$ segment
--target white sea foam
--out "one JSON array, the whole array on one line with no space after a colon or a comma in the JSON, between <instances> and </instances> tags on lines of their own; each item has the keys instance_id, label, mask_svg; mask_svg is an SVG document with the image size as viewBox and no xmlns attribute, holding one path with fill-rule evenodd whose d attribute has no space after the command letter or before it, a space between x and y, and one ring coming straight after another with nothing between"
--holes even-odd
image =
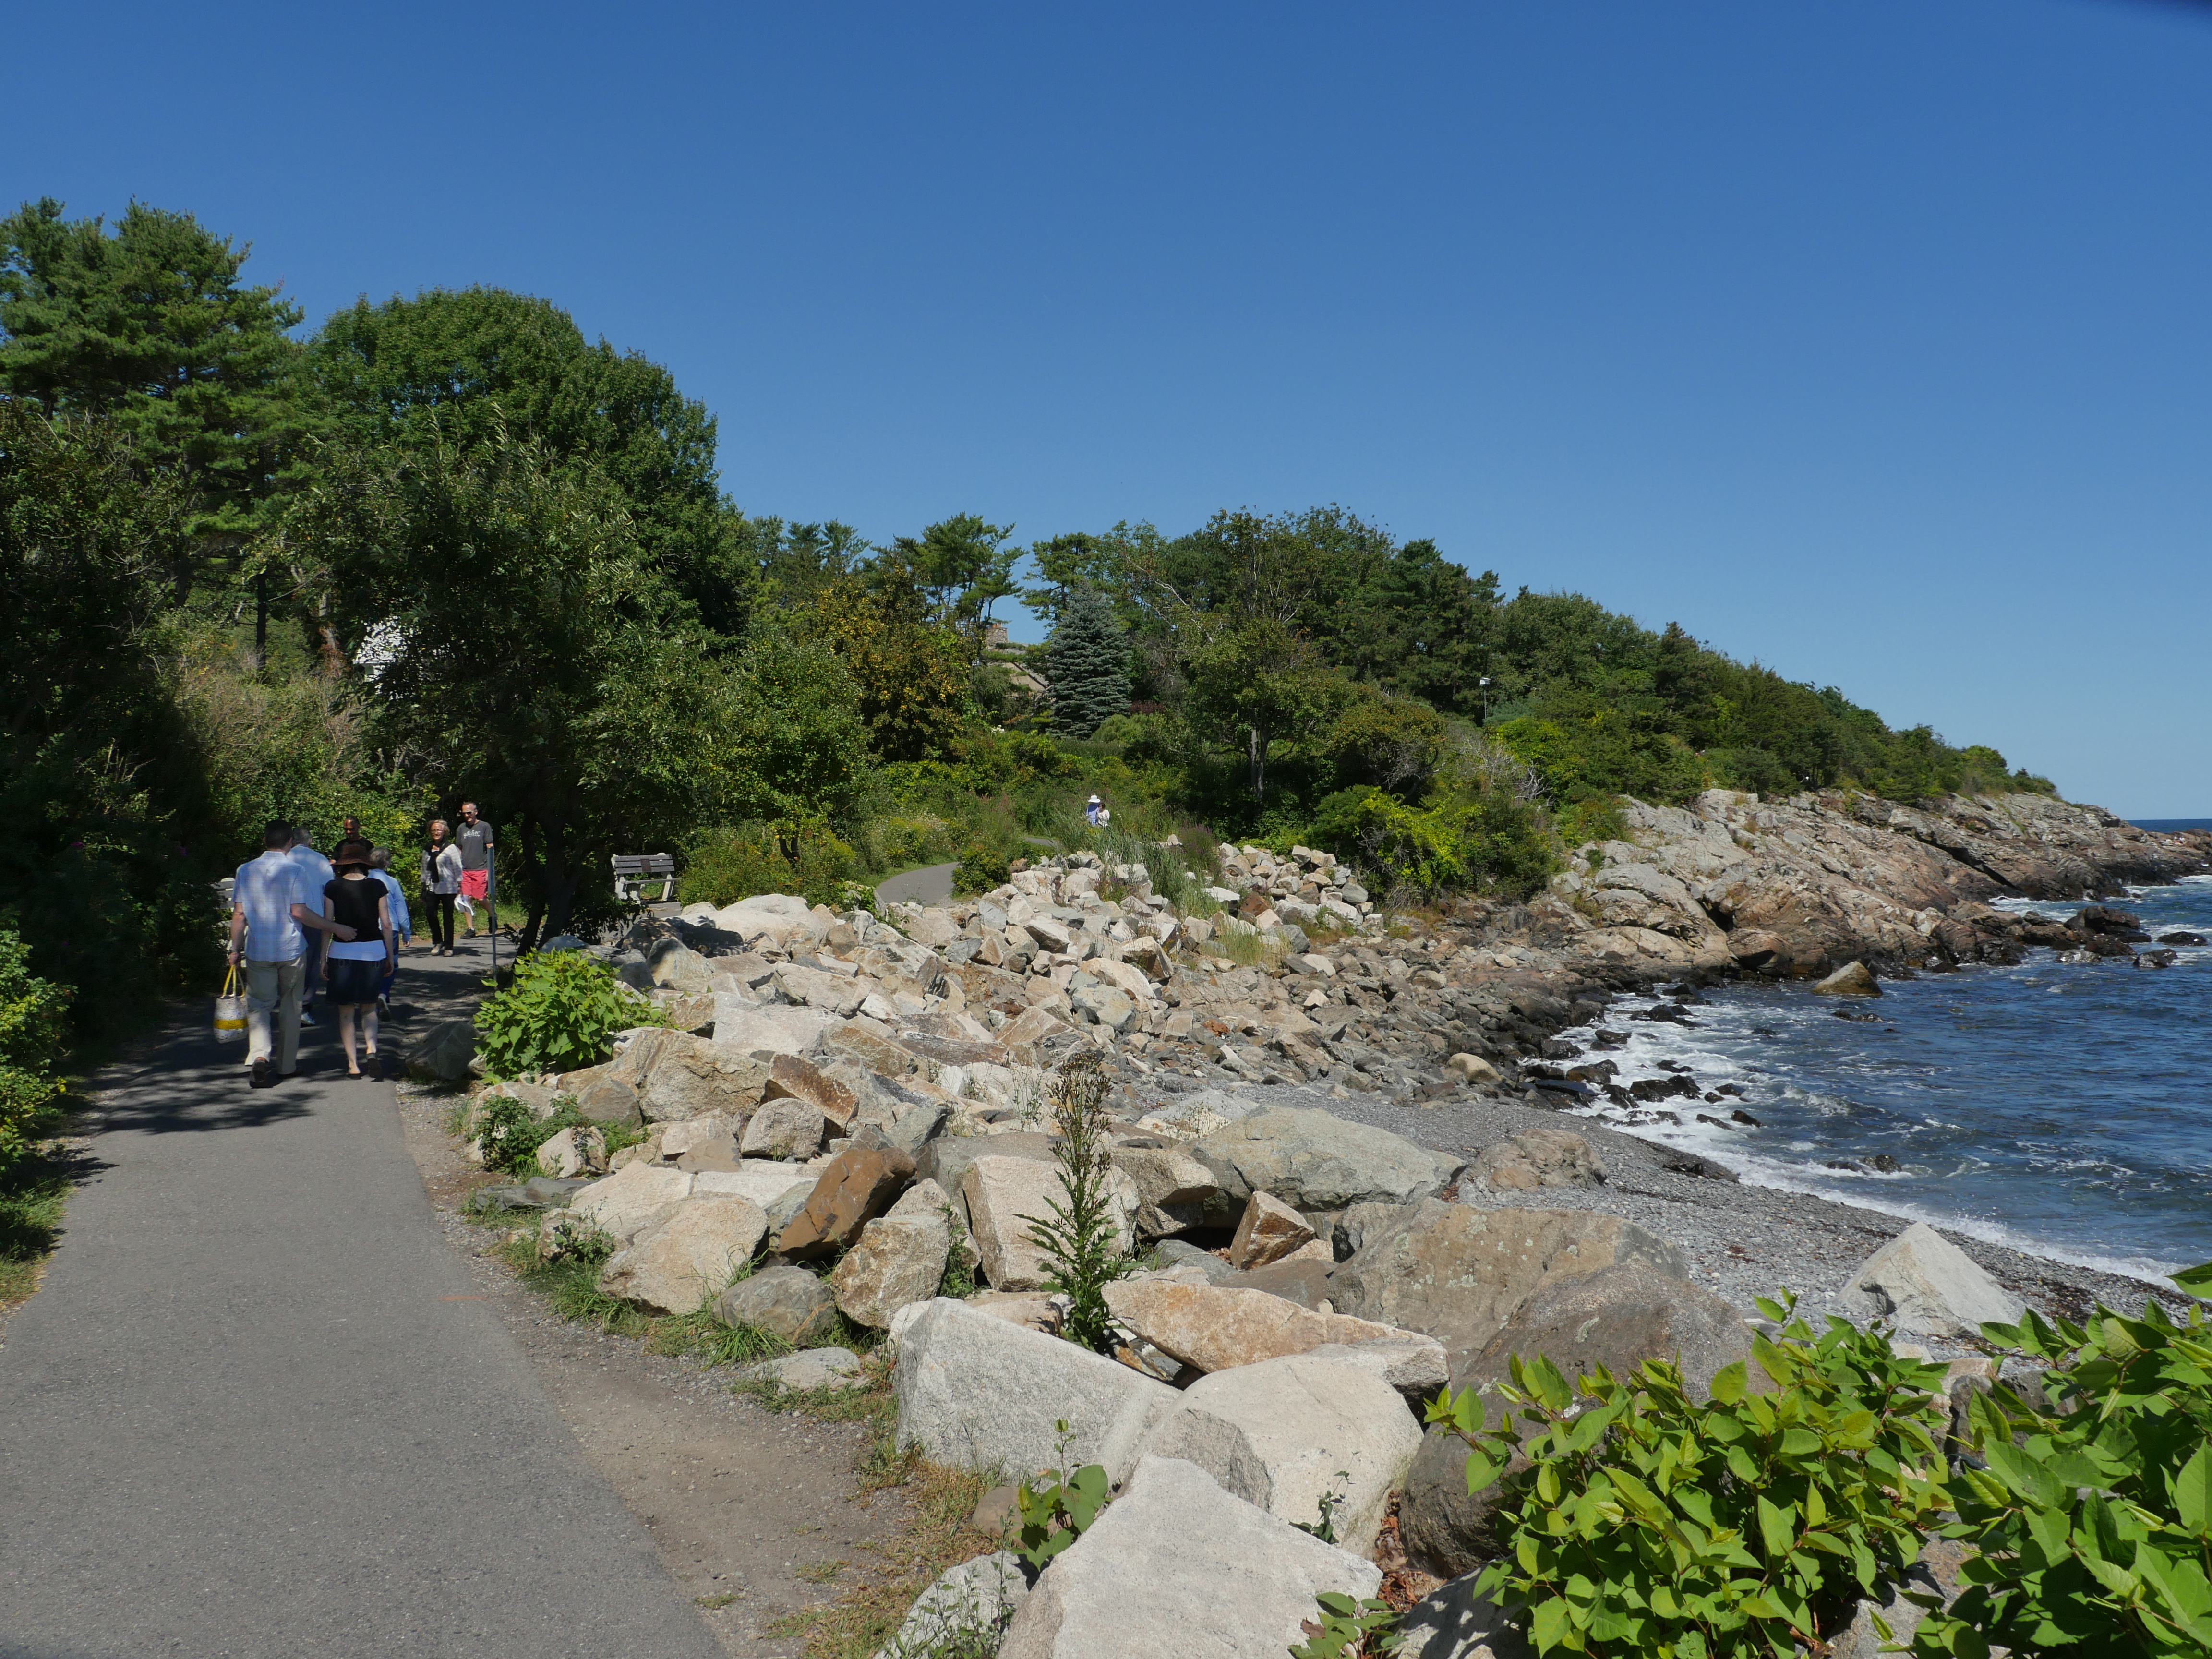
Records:
<instances>
[{"instance_id":1,"label":"white sea foam","mask_svg":"<svg viewBox=\"0 0 2212 1659\"><path fill-rule=\"evenodd\" d=\"M1698 1027L1630 1020L1628 1014L1659 1005L1662 999L1633 995L1613 1004L1596 1024L1629 1036L1624 1047L1600 1050L1590 1046L1591 1025L1561 1033L1585 1050L1581 1064L1612 1060L1619 1086L1681 1074L1659 1061L1686 1068L1706 1093L1728 1082L1766 1094L1766 1103L1723 1096L1718 1104L1682 1097L1625 1108L1607 1099L1573 1110L1623 1133L1711 1159L1753 1185L1842 1203L1908 1220L1923 1221L2043 1258L2165 1286L2166 1276L2187 1264L2146 1256L2081 1249L1990 1218L1964 1214L1908 1194L1918 1184L1987 1174L1997 1161L1960 1147L1930 1148L1917 1158L1908 1141L1893 1147L1903 1167L1895 1171L1826 1168L1819 1143L1796 1135L1783 1142L1771 1122L1762 1130L1698 1121L1697 1113L1723 1119L1738 1107L1763 1117L1808 1113L1830 1121L1859 1112L1846 1093L1851 1077L1880 1072L1893 1086L1909 1068L1875 1066L1865 1056L1832 1055L1833 1089L1809 1086L1729 1051L1753 1037L1754 1028L1770 1028L1778 1039L1819 1033L1833 1010L1810 999L1753 1005L1735 1002L1684 1008ZM2088 1157L2040 1166L2075 1179L2097 1170L2124 1178L2137 1173L2108 1158ZM1923 1113L1905 1130L1964 1135L1974 1131L1951 1119ZM2078 972L2042 988L2062 994L2083 984ZM1652 1118L1655 1110L1677 1113L1679 1124ZM2037 908L2030 901L2008 901L2007 908ZM2067 916L2077 907L2049 907Z\"/></svg>"}]
</instances>

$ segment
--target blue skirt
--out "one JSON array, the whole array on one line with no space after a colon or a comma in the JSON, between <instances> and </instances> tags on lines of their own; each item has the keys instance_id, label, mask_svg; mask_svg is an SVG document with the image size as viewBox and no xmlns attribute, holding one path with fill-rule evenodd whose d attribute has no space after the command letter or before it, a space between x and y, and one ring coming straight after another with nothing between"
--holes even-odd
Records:
<instances>
[{"instance_id":1,"label":"blue skirt","mask_svg":"<svg viewBox=\"0 0 2212 1659\"><path fill-rule=\"evenodd\" d=\"M333 1005L372 1005L378 998L384 975L384 961L381 956L374 960L332 959L328 999Z\"/></svg>"}]
</instances>

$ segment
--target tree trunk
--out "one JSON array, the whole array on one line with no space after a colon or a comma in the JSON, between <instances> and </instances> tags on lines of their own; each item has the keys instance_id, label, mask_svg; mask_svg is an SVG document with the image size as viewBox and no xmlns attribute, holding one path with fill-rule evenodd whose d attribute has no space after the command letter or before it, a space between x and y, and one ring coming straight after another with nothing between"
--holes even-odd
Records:
<instances>
[{"instance_id":1,"label":"tree trunk","mask_svg":"<svg viewBox=\"0 0 2212 1659\"><path fill-rule=\"evenodd\" d=\"M1264 775L1267 743L1260 727L1255 724L1248 726L1248 748L1252 791L1256 799L1264 800Z\"/></svg>"},{"instance_id":2,"label":"tree trunk","mask_svg":"<svg viewBox=\"0 0 2212 1659\"><path fill-rule=\"evenodd\" d=\"M540 882L546 908L545 926L553 935L568 932L578 883L569 860L566 841L566 821L564 813L547 812L540 817L545 834Z\"/></svg>"},{"instance_id":3,"label":"tree trunk","mask_svg":"<svg viewBox=\"0 0 2212 1659\"><path fill-rule=\"evenodd\" d=\"M546 912L543 883L538 878L538 860L536 850L536 820L534 815L526 812L521 820L519 839L522 868L530 896L526 925L519 947L519 954L535 951L541 938L551 936L541 932Z\"/></svg>"}]
</instances>

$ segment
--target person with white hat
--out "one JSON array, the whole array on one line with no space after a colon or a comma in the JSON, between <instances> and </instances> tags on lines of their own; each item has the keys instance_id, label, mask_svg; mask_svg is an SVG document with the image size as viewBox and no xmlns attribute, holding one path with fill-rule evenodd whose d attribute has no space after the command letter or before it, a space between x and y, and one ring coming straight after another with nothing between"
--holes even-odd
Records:
<instances>
[{"instance_id":1,"label":"person with white hat","mask_svg":"<svg viewBox=\"0 0 2212 1659\"><path fill-rule=\"evenodd\" d=\"M1098 795L1094 793L1089 796L1085 808L1086 823L1095 827L1100 821L1102 803Z\"/></svg>"}]
</instances>

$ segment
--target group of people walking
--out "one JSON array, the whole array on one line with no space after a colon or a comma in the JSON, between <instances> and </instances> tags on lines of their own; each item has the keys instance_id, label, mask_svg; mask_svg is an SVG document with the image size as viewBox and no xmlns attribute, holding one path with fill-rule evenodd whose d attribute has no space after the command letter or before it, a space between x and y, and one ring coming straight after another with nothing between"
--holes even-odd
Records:
<instances>
[{"instance_id":1,"label":"group of people walking","mask_svg":"<svg viewBox=\"0 0 2212 1659\"><path fill-rule=\"evenodd\" d=\"M315 849L308 833L281 820L266 825L262 854L240 866L234 882L228 961L245 973L249 1070L252 1086L264 1089L296 1073L300 1028L316 1024L312 1008L319 982L335 1015L349 1078L386 1076L379 1050L380 1014L388 1012L400 945L412 942L412 915L386 848L371 847L355 817L343 819L340 840L327 858ZM471 803L463 803L461 833L451 836L446 820L433 821L421 856L416 900L428 918L433 954L453 955L455 908L467 915L467 938L475 937L477 905L484 907L488 927L496 930L494 833Z\"/></svg>"}]
</instances>

